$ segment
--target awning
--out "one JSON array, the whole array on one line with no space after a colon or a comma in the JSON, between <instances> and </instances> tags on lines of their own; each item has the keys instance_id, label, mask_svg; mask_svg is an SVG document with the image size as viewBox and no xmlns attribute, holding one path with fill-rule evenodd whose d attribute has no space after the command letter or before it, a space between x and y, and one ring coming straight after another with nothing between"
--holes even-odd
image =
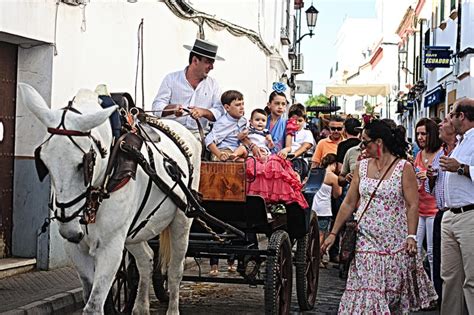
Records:
<instances>
[{"instance_id":1,"label":"awning","mask_svg":"<svg viewBox=\"0 0 474 315\"><path fill-rule=\"evenodd\" d=\"M366 96L386 96L390 94L390 88L388 84L368 84L358 85L355 84L351 85L340 85L330 86L326 87L326 97L337 96L351 96L355 95Z\"/></svg>"}]
</instances>

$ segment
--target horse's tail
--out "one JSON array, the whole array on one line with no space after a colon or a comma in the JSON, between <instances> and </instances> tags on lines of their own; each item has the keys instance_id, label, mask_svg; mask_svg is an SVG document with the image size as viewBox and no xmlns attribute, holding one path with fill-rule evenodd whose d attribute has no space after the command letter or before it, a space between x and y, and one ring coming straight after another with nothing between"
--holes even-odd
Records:
<instances>
[{"instance_id":1,"label":"horse's tail","mask_svg":"<svg viewBox=\"0 0 474 315\"><path fill-rule=\"evenodd\" d=\"M159 248L160 260L161 266L160 267L164 274L167 269L169 265L171 256L171 242L170 231L170 227L168 226L161 232L160 237L160 250Z\"/></svg>"}]
</instances>

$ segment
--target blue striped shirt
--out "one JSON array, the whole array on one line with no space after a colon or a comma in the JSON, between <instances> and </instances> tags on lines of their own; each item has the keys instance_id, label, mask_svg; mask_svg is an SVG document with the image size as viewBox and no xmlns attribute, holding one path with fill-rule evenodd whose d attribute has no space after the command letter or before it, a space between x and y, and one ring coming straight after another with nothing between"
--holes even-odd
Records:
<instances>
[{"instance_id":1,"label":"blue striped shirt","mask_svg":"<svg viewBox=\"0 0 474 315\"><path fill-rule=\"evenodd\" d=\"M429 180L425 180L425 191L433 195L436 200L436 204L438 209L442 209L445 207L444 196L444 179L447 171L442 171L440 167L440 157L446 154L443 149L437 153L433 159L432 164L432 168L438 172L438 174L435 180L435 182L432 192L430 189L429 184ZM446 155L449 156L450 154Z\"/></svg>"}]
</instances>

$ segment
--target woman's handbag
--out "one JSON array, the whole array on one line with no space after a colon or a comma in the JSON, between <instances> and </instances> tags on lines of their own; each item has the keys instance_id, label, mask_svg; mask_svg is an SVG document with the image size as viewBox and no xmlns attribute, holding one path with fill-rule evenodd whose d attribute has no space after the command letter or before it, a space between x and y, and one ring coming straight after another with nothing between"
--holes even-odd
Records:
<instances>
[{"instance_id":1,"label":"woman's handbag","mask_svg":"<svg viewBox=\"0 0 474 315\"><path fill-rule=\"evenodd\" d=\"M356 241L357 239L358 225L366 211L370 203L374 197L377 190L388 172L392 167L398 159L396 158L390 165L385 172L372 193L361 214L358 220L348 220L345 225L345 229L342 238L340 246L340 251L339 260L341 264L348 264L353 259L355 255Z\"/></svg>"}]
</instances>

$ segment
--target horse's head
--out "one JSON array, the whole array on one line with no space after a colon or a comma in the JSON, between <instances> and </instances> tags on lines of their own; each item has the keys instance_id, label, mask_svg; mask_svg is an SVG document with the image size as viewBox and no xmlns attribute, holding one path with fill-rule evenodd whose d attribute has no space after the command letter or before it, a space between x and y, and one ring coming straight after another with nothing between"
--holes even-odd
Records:
<instances>
[{"instance_id":1,"label":"horse's head","mask_svg":"<svg viewBox=\"0 0 474 315\"><path fill-rule=\"evenodd\" d=\"M79 220L82 215L85 200L91 189L100 185L105 173L108 157L105 153L105 148L109 148L112 140L111 128L106 120L117 108L116 106L104 109L99 106L97 93L87 90L80 90L72 102L65 109L51 110L36 90L27 84L19 83L19 97L27 107L48 129L48 138L34 151L39 175L41 180L49 172L55 197L52 202L56 217L60 222L59 231L63 238L75 243L79 243L84 235Z\"/></svg>"}]
</instances>

